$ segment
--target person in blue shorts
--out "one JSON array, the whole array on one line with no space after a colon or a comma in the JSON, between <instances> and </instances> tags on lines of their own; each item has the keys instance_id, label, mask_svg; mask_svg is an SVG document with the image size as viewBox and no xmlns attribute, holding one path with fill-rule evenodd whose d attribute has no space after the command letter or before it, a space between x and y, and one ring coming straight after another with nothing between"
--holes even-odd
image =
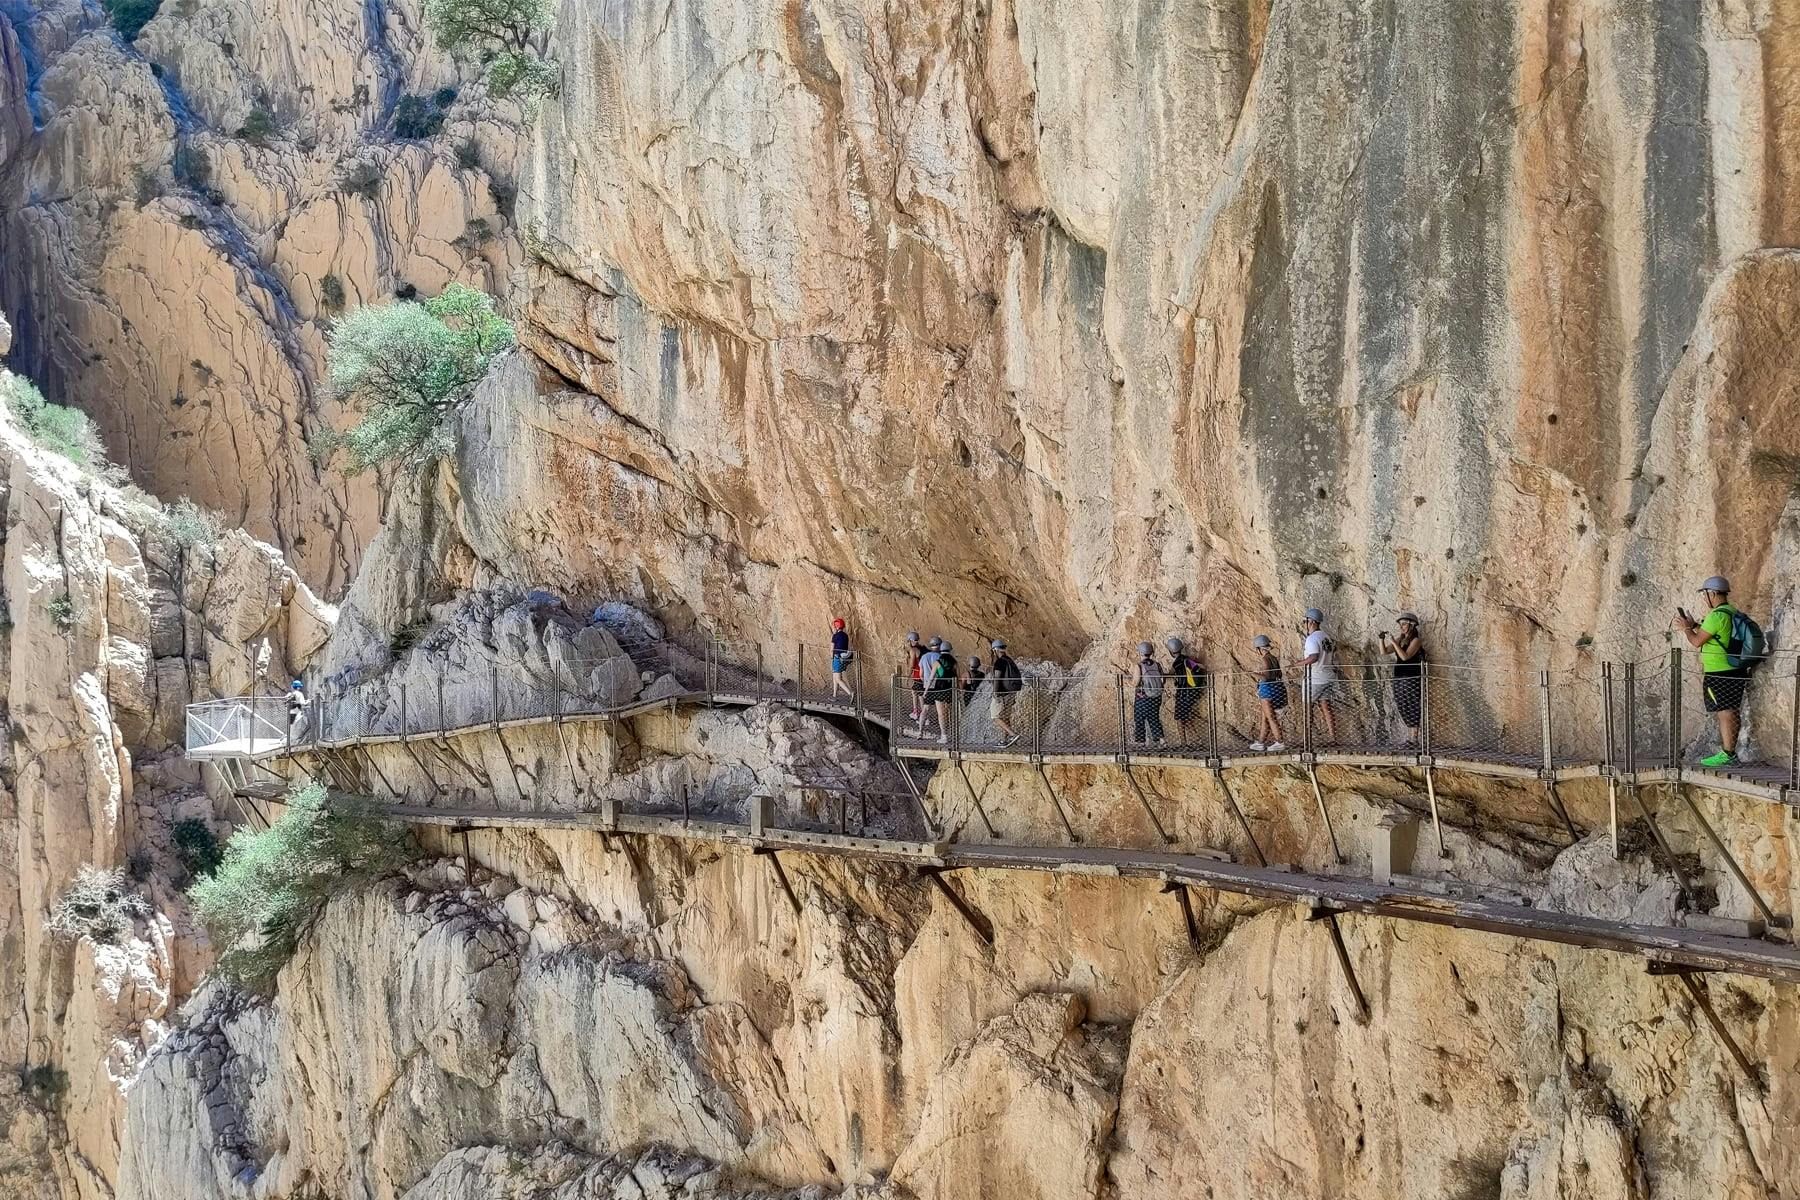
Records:
<instances>
[{"instance_id":1,"label":"person in blue shorts","mask_svg":"<svg viewBox=\"0 0 1800 1200\"><path fill-rule=\"evenodd\" d=\"M1257 738L1249 745L1252 751L1280 752L1285 749L1284 736L1279 714L1287 705L1287 694L1279 659L1273 652L1270 637L1258 634L1253 640L1253 647L1258 657L1256 693L1260 703L1260 723Z\"/></svg>"},{"instance_id":2,"label":"person in blue shorts","mask_svg":"<svg viewBox=\"0 0 1800 1200\"><path fill-rule=\"evenodd\" d=\"M833 697L840 693L854 699L854 692L843 677L854 659L854 653L851 649L845 619L837 618L832 621L831 649L831 661Z\"/></svg>"}]
</instances>

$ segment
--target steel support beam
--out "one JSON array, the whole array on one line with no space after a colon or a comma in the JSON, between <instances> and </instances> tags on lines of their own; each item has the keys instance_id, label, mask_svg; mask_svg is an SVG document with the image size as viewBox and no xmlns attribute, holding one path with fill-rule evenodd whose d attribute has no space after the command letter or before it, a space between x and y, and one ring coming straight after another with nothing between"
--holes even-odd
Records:
<instances>
[{"instance_id":1,"label":"steel support beam","mask_svg":"<svg viewBox=\"0 0 1800 1200\"><path fill-rule=\"evenodd\" d=\"M1160 840L1165 844L1172 845L1177 840L1165 830L1148 798L1144 789L1136 779L1130 763L1127 759L1121 756L1120 765L1121 769Z\"/></svg>"},{"instance_id":2,"label":"steel support beam","mask_svg":"<svg viewBox=\"0 0 1800 1200\"><path fill-rule=\"evenodd\" d=\"M1080 843L1083 839L1075 830L1068 815L1055 791L1042 761L1038 760L1035 764L1036 772L1041 779L1068 837L1075 843Z\"/></svg>"},{"instance_id":3,"label":"steel support beam","mask_svg":"<svg viewBox=\"0 0 1800 1200\"><path fill-rule=\"evenodd\" d=\"M1328 932L1338 964L1355 1002L1361 1021L1365 1023L1371 1018L1371 1010L1358 979L1339 926L1336 912L1330 908L1314 905L1307 912L1307 920L1323 922Z\"/></svg>"},{"instance_id":4,"label":"steel support beam","mask_svg":"<svg viewBox=\"0 0 1800 1200\"><path fill-rule=\"evenodd\" d=\"M1731 1034L1711 1002L1701 970L1652 962L1647 966L1650 975L1671 975L1679 979L1697 1009L1701 1012L1719 1043L1729 1054L1744 1078L1759 1096L1767 1096L1767 1089L1761 1070L1752 1063L1740 1045Z\"/></svg>"},{"instance_id":5,"label":"steel support beam","mask_svg":"<svg viewBox=\"0 0 1800 1200\"><path fill-rule=\"evenodd\" d=\"M1627 792L1643 817L1657 847L1661 852L1674 876L1690 910L1699 911L1700 901L1697 892L1681 869L1678 859L1640 793L1640 786L1634 778L1627 785Z\"/></svg>"},{"instance_id":6,"label":"steel support beam","mask_svg":"<svg viewBox=\"0 0 1800 1200\"><path fill-rule=\"evenodd\" d=\"M756 847L752 853L760 856L764 856L771 866L775 876L796 917L802 913L802 906L795 893L785 870L775 850L767 847Z\"/></svg>"},{"instance_id":7,"label":"steel support beam","mask_svg":"<svg viewBox=\"0 0 1800 1200\"><path fill-rule=\"evenodd\" d=\"M959 755L955 760L955 766L964 783L975 811L979 816L989 836L997 838L999 836L996 828L989 817L976 792Z\"/></svg>"},{"instance_id":8,"label":"steel support beam","mask_svg":"<svg viewBox=\"0 0 1800 1200\"><path fill-rule=\"evenodd\" d=\"M1309 759L1306 764L1317 806L1329 838L1335 864L1343 865L1346 861L1338 842L1327 808L1318 776L1316 764Z\"/></svg>"},{"instance_id":9,"label":"steel support beam","mask_svg":"<svg viewBox=\"0 0 1800 1200\"><path fill-rule=\"evenodd\" d=\"M1222 769L1215 767L1212 772L1214 778L1229 808L1246 839L1256 866L1267 866L1267 860L1258 843L1246 816L1233 796Z\"/></svg>"},{"instance_id":10,"label":"steel support beam","mask_svg":"<svg viewBox=\"0 0 1800 1200\"><path fill-rule=\"evenodd\" d=\"M1204 953L1202 939L1189 892L1186 886L1178 882L1171 881L1164 884L1161 890L1164 893L1172 893L1176 896L1183 916L1190 947L1197 954Z\"/></svg>"},{"instance_id":11,"label":"steel support beam","mask_svg":"<svg viewBox=\"0 0 1800 1200\"><path fill-rule=\"evenodd\" d=\"M950 886L941 876L945 868L935 867L921 867L918 872L933 884L936 889L969 926L979 939L991 948L995 941L995 932L991 921L976 909Z\"/></svg>"},{"instance_id":12,"label":"steel support beam","mask_svg":"<svg viewBox=\"0 0 1800 1200\"><path fill-rule=\"evenodd\" d=\"M1776 928L1791 927L1791 920L1777 915L1758 889L1752 884L1736 858L1725 845L1684 786L1679 781L1672 781L1667 785L1670 791L1679 795L1714 847L1739 885L1745 889L1771 932Z\"/></svg>"}]
</instances>

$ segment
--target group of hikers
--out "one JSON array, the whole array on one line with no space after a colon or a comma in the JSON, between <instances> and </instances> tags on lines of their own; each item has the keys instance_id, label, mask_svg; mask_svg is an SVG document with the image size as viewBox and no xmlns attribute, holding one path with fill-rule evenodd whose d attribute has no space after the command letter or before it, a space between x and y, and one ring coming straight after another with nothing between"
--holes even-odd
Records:
<instances>
[{"instance_id":1,"label":"group of hikers","mask_svg":"<svg viewBox=\"0 0 1800 1200\"><path fill-rule=\"evenodd\" d=\"M986 711L1003 749L1020 739L1013 713L1026 679L1001 638L991 640L992 662L985 669L979 656L960 662L949 639L908 632L896 676L910 683L910 736L948 743L955 704L967 703L991 677ZM1673 625L1699 653L1706 711L1716 715L1722 748L1701 761L1710 768L1736 765L1741 722L1738 715L1752 670L1768 653L1761 629L1729 603L1729 581L1713 575L1700 588L1709 606L1703 619L1679 609ZM1131 702L1133 743L1151 748L1169 744L1162 711L1170 697L1179 743L1193 745L1212 677L1203 659L1179 636L1165 638L1166 663L1148 641L1138 643ZM1337 707L1346 701L1347 682L1338 666L1337 649L1320 608L1309 608L1304 615L1300 656L1291 663L1325 744L1340 744ZM1394 630L1379 632L1379 645L1390 663L1389 676L1395 711L1405 731L1399 748L1421 748L1425 711L1426 649L1417 613L1399 612ZM1252 752L1280 753L1288 748L1283 713L1290 707L1289 677L1269 635L1257 633L1251 640L1258 726L1247 747ZM833 694L855 695L845 676L855 658L843 618L832 621Z\"/></svg>"}]
</instances>

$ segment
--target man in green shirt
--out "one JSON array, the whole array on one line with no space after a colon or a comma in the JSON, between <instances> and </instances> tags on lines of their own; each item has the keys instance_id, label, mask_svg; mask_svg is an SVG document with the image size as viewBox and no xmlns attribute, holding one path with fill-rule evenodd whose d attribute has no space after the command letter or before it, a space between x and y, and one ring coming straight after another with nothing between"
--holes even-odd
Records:
<instances>
[{"instance_id":1,"label":"man in green shirt","mask_svg":"<svg viewBox=\"0 0 1800 1200\"><path fill-rule=\"evenodd\" d=\"M1724 577L1715 576L1707 579L1700 590L1710 611L1698 622L1684 610L1680 610L1674 624L1700 652L1705 709L1717 717L1722 751L1701 760L1703 766L1724 767L1736 764L1740 725L1740 710L1749 676L1747 669L1732 666L1727 653L1735 610L1728 601L1729 583Z\"/></svg>"}]
</instances>

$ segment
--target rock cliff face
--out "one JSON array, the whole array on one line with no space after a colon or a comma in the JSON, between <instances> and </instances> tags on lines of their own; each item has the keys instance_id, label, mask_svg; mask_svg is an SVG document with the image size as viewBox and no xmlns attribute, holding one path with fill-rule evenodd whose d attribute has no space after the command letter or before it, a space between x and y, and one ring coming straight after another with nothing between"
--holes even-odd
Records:
<instances>
[{"instance_id":1,"label":"rock cliff face","mask_svg":"<svg viewBox=\"0 0 1800 1200\"><path fill-rule=\"evenodd\" d=\"M375 487L320 467L308 446L320 429L345 419L321 378L324 326L340 309L467 279L494 290L518 257L510 226L513 126L478 91L464 96L458 71L426 43L415 4L332 0L300 5L264 0L206 0L167 4L131 44L123 44L92 5L60 0L18 7L0 35L0 303L18 319L17 360L51 395L91 412L114 455L146 487L169 500L185 495L284 548L312 582L342 588L379 516ZM422 97L442 128L428 137L394 126L395 105L404 96Z\"/></svg>"},{"instance_id":2,"label":"rock cliff face","mask_svg":"<svg viewBox=\"0 0 1800 1200\"><path fill-rule=\"evenodd\" d=\"M1172 6L1069 0L874 5L848 0L561 4L550 39L563 86L524 130L425 45L412 0L174 0L126 47L77 0L0 8L0 299L18 312L17 362L98 419L113 450L153 492L194 495L285 548L301 576L347 597L335 632L277 553L236 534L202 565L4 426L9 757L0 833L18 883L0 891L0 1054L69 1073L63 1101L0 1080L9 1182L44 1196L149 1200L1113 1197L1800 1198L1800 1004L1792 987L1715 978L1711 992L1770 1086L1756 1097L1675 984L1626 959L1358 917L1342 923L1377 1018L1360 1019L1320 930L1280 908L1197 893L1193 941L1173 900L1144 883L967 872L951 884L996 930L992 948L924 881L892 868L794 856L795 912L763 859L732 849L517 828L426 838L423 862L332 904L266 999L205 987L164 859L172 816L213 812L169 751L185 698L240 691L303 666L365 687L383 712L449 671L453 703L493 661L593 662L595 688L641 688L587 610L630 601L689 643L706 634L758 644L774 667L844 614L866 649L909 628L1008 638L1029 656L1099 666L1168 631L1208 641L1214 666L1320 603L1353 657L1396 607L1420 609L1439 655L1527 667L1660 649L1665 612L1714 571L1791 643L1800 565L1800 436L1793 364L1800 286L1795 14L1765 0L1209 0ZM863 780L887 768L827 722L762 708L462 739L454 756L400 746L368 756L368 789L525 809L695 803L740 820L745 792L832 771ZM307 439L340 414L316 382L333 278L350 305L466 277L502 292L522 342L457 419L455 459L382 493L386 527L371 544L377 490L316 468ZM1628 835L1626 858L1550 830L1538 791L1447 781L1448 868L1563 910L1667 923L1677 889ZM80 863L120 864L147 848L154 914L118 945L50 943L41 916ZM1790 810L1721 802L1714 818L1778 909L1800 902ZM1271 857L1317 867L1329 857L1303 779L1272 776L1241 796ZM1068 768L1054 780L1093 841L1145 845L1142 811L1111 769ZM1421 804L1408 779L1326 773L1355 870L1379 822ZM1236 845L1211 783L1177 771L1145 778L1187 848ZM970 782L1014 839L1061 838L1032 773L995 767ZM436 136L394 137L396 99L456 87ZM951 835L979 840L968 787L940 778L927 798ZM1603 827L1605 792L1570 789L1576 822ZM1733 880L1708 872L1719 912L1745 911Z\"/></svg>"},{"instance_id":3,"label":"rock cliff face","mask_svg":"<svg viewBox=\"0 0 1800 1200\"><path fill-rule=\"evenodd\" d=\"M0 1130L0 1187L19 1197L100 1197L114 1194L126 1086L175 1021L175 1007L197 982L207 960L184 915L178 889L186 883L171 837L175 821L186 817L213 824L213 808L196 771L180 760L184 705L190 700L271 685L304 663L323 641L330 619L273 549L236 532L208 544L184 544L155 503L117 490L30 442L0 405L0 491L6 514L0 582L0 722L6 734L0 761L0 877L0 998ZM46 932L45 915L84 865L128 869L130 887L152 903L128 936L68 943ZM11 331L0 319L0 353Z\"/></svg>"}]
</instances>

